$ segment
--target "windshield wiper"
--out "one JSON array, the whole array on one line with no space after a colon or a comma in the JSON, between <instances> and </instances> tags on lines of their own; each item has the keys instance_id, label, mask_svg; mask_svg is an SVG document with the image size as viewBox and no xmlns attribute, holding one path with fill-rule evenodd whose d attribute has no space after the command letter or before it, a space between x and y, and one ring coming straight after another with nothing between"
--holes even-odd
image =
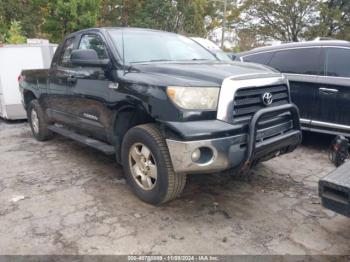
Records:
<instances>
[{"instance_id":1,"label":"windshield wiper","mask_svg":"<svg viewBox=\"0 0 350 262\"><path fill-rule=\"evenodd\" d=\"M130 62L131 64L144 63L161 62L178 62L199 61L212 61L208 59L196 58L191 58L193 59L185 60L175 60L161 59L157 59L144 61L140 61Z\"/></svg>"},{"instance_id":2,"label":"windshield wiper","mask_svg":"<svg viewBox=\"0 0 350 262\"><path fill-rule=\"evenodd\" d=\"M194 58L190 60L194 61L211 61L209 59L197 58Z\"/></svg>"},{"instance_id":3,"label":"windshield wiper","mask_svg":"<svg viewBox=\"0 0 350 262\"><path fill-rule=\"evenodd\" d=\"M141 63L156 62L167 62L172 61L174 60L160 59L153 59L155 60L140 61L130 62L133 63Z\"/></svg>"}]
</instances>

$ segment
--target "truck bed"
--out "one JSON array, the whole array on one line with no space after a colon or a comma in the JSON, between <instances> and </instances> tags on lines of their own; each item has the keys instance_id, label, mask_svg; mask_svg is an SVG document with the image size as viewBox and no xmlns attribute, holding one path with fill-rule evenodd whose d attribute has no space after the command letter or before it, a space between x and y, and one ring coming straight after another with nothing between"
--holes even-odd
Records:
<instances>
[{"instance_id":1,"label":"truck bed","mask_svg":"<svg viewBox=\"0 0 350 262\"><path fill-rule=\"evenodd\" d=\"M345 216L350 217L350 160L342 165L325 177L319 181L319 193L324 207L334 211Z\"/></svg>"},{"instance_id":2,"label":"truck bed","mask_svg":"<svg viewBox=\"0 0 350 262\"><path fill-rule=\"evenodd\" d=\"M22 70L21 75L25 76L26 77L26 81L28 81L28 77L30 80L37 79L46 78L48 77L49 69L33 69L31 70Z\"/></svg>"},{"instance_id":3,"label":"truck bed","mask_svg":"<svg viewBox=\"0 0 350 262\"><path fill-rule=\"evenodd\" d=\"M26 88L24 89L30 90L34 93L38 91L43 92L46 90L48 81L49 73L49 69L36 69L34 70L24 70L21 72L21 76L25 78L25 86L22 86L23 83L20 82L20 89L24 87Z\"/></svg>"}]
</instances>

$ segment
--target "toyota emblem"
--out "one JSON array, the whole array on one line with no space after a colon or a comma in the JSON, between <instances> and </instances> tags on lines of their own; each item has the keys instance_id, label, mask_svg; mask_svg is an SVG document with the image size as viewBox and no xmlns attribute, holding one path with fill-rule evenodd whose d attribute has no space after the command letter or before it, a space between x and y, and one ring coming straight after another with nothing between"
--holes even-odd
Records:
<instances>
[{"instance_id":1,"label":"toyota emblem","mask_svg":"<svg viewBox=\"0 0 350 262\"><path fill-rule=\"evenodd\" d=\"M262 95L262 99L263 103L267 106L272 104L273 100L273 97L271 93L267 92Z\"/></svg>"}]
</instances>

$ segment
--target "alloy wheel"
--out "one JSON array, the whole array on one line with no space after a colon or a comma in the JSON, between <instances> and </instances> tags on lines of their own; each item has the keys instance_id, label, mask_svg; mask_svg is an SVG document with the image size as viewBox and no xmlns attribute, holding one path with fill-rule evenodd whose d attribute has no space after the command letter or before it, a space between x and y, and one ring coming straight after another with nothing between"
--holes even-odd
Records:
<instances>
[{"instance_id":1,"label":"alloy wheel","mask_svg":"<svg viewBox=\"0 0 350 262\"><path fill-rule=\"evenodd\" d=\"M37 135L39 132L39 120L36 110L33 108L31 112L31 123L34 131Z\"/></svg>"},{"instance_id":2,"label":"alloy wheel","mask_svg":"<svg viewBox=\"0 0 350 262\"><path fill-rule=\"evenodd\" d=\"M133 177L137 184L144 190L151 190L155 187L157 180L157 167L155 159L152 153L148 147L141 143L136 143L132 145L129 151L129 167L131 171Z\"/></svg>"}]
</instances>

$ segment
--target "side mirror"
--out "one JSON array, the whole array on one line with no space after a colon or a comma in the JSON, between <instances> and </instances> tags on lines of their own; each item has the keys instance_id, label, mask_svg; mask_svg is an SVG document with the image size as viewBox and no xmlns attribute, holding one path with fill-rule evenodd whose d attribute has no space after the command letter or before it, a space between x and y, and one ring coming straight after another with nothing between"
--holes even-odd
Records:
<instances>
[{"instance_id":1,"label":"side mirror","mask_svg":"<svg viewBox=\"0 0 350 262\"><path fill-rule=\"evenodd\" d=\"M72 64L80 66L102 67L106 67L110 62L110 60L108 59L99 59L96 51L92 49L79 49L77 50L73 50L70 57Z\"/></svg>"},{"instance_id":2,"label":"side mirror","mask_svg":"<svg viewBox=\"0 0 350 262\"><path fill-rule=\"evenodd\" d=\"M231 58L231 59L235 61L236 60L240 60L236 58L238 57L233 53L231 52L226 54Z\"/></svg>"}]
</instances>

